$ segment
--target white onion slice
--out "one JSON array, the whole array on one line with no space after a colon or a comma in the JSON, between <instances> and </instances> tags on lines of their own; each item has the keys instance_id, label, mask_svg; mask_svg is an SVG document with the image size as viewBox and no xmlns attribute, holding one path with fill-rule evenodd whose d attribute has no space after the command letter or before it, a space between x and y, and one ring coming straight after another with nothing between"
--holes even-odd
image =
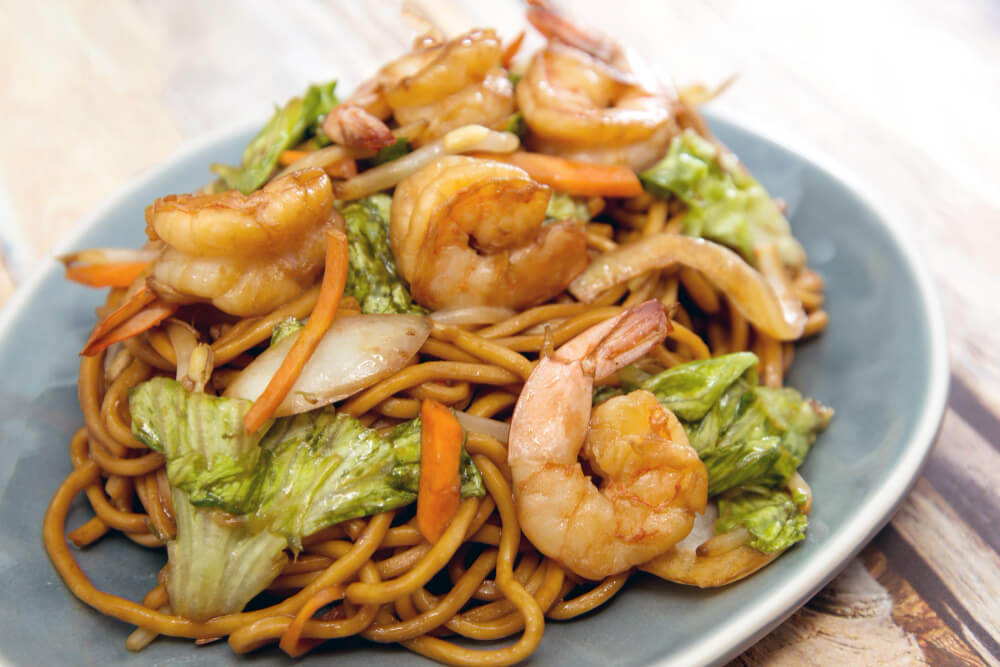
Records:
<instances>
[{"instance_id":1,"label":"white onion slice","mask_svg":"<svg viewBox=\"0 0 1000 667\"><path fill-rule=\"evenodd\" d=\"M729 297L737 309L761 331L779 340L786 341L799 339L804 331L806 316L799 300L778 290L759 272L744 261L742 257L722 245L701 239L669 233L661 233L624 245L598 256L570 285L569 290L577 299L590 303L608 289L648 271L678 264L698 270L717 288Z\"/></svg>"},{"instance_id":2,"label":"white onion slice","mask_svg":"<svg viewBox=\"0 0 1000 667\"><path fill-rule=\"evenodd\" d=\"M400 370L417 352L429 336L430 324L425 317L387 313L338 317L324 336L287 396L275 412L275 416L285 416L315 409L345 398ZM236 377L223 394L228 397L256 400L264 390L298 337L298 332L287 336L261 354Z\"/></svg>"},{"instance_id":3,"label":"white onion slice","mask_svg":"<svg viewBox=\"0 0 1000 667\"><path fill-rule=\"evenodd\" d=\"M509 437L510 425L500 421L482 417L459 411L455 411L456 418L465 430L488 435L507 445Z\"/></svg>"},{"instance_id":4,"label":"white onion slice","mask_svg":"<svg viewBox=\"0 0 1000 667\"><path fill-rule=\"evenodd\" d=\"M433 321L447 325L466 325L493 324L509 318L517 314L511 309L502 307L479 305L434 311L429 316Z\"/></svg>"},{"instance_id":5,"label":"white onion slice","mask_svg":"<svg viewBox=\"0 0 1000 667\"><path fill-rule=\"evenodd\" d=\"M468 125L453 130L440 139L428 144L400 158L375 167L347 180L335 185L335 193L338 200L351 201L394 186L424 166L444 155L479 151L497 153L511 153L519 147L520 143L516 135L508 132L498 132L478 125Z\"/></svg>"}]
</instances>

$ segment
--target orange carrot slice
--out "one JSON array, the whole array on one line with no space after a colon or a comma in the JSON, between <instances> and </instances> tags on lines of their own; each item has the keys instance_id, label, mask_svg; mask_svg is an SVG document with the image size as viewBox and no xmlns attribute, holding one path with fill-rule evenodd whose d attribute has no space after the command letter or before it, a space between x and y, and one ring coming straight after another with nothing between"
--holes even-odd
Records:
<instances>
[{"instance_id":1,"label":"orange carrot slice","mask_svg":"<svg viewBox=\"0 0 1000 667\"><path fill-rule=\"evenodd\" d=\"M505 69L509 69L511 62L518 52L519 51L525 37L525 31L522 30L504 50L501 60L501 64Z\"/></svg>"},{"instance_id":2,"label":"orange carrot slice","mask_svg":"<svg viewBox=\"0 0 1000 667\"><path fill-rule=\"evenodd\" d=\"M149 266L149 262L119 262L104 264L80 264L66 266L65 278L90 287L129 287L141 273Z\"/></svg>"},{"instance_id":3,"label":"orange carrot slice","mask_svg":"<svg viewBox=\"0 0 1000 667\"><path fill-rule=\"evenodd\" d=\"M87 344L82 353L83 356L92 356L97 354L113 344L136 336L157 325L177 311L179 305L170 303L157 299L145 308L101 337Z\"/></svg>"},{"instance_id":4,"label":"orange carrot slice","mask_svg":"<svg viewBox=\"0 0 1000 667\"><path fill-rule=\"evenodd\" d=\"M299 640L305 624L315 613L319 609L325 605L344 597L344 590L342 586L334 585L321 590L304 604L283 634L279 642L279 647L291 657L296 658L303 655L323 641L316 639Z\"/></svg>"},{"instance_id":5,"label":"orange carrot slice","mask_svg":"<svg viewBox=\"0 0 1000 667\"><path fill-rule=\"evenodd\" d=\"M300 159L306 156L309 152L300 150L283 150L278 157L278 163L282 166L289 166Z\"/></svg>"},{"instance_id":6,"label":"orange carrot slice","mask_svg":"<svg viewBox=\"0 0 1000 667\"><path fill-rule=\"evenodd\" d=\"M629 197L637 196L643 193L643 188L635 172L624 166L598 164L578 161L537 153L519 151L506 155L481 155L487 158L512 164L526 171L534 180L571 195L586 196Z\"/></svg>"},{"instance_id":7,"label":"orange carrot slice","mask_svg":"<svg viewBox=\"0 0 1000 667\"><path fill-rule=\"evenodd\" d=\"M458 421L448 408L433 399L424 399L421 409L421 441L420 474L416 516L418 529L429 542L435 543L445 531L458 509L461 499L461 488L459 471L463 432Z\"/></svg>"},{"instance_id":8,"label":"orange carrot slice","mask_svg":"<svg viewBox=\"0 0 1000 667\"><path fill-rule=\"evenodd\" d=\"M244 428L249 433L253 433L269 419L291 389L309 359L334 320L345 287L348 267L348 245L346 236L340 230L330 230L327 235L327 247L324 274L317 302L309 318L294 344L263 392L253 404L244 419Z\"/></svg>"},{"instance_id":9,"label":"orange carrot slice","mask_svg":"<svg viewBox=\"0 0 1000 667\"><path fill-rule=\"evenodd\" d=\"M89 357L97 352L88 352L99 340L106 336L114 329L134 316L158 298L144 284L140 289L97 325L89 337L81 354Z\"/></svg>"}]
</instances>

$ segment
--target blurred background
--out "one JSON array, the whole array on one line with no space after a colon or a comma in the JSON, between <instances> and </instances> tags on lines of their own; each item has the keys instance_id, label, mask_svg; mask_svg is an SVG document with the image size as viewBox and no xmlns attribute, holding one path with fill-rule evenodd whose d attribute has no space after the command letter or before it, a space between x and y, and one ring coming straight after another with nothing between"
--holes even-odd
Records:
<instances>
[{"instance_id":1,"label":"blurred background","mask_svg":"<svg viewBox=\"0 0 1000 667\"><path fill-rule=\"evenodd\" d=\"M995 529L949 539L951 548L993 571L1000 534L1000 312L1000 166L1000 4L994 0L843 0L834 4L796 1L578 0L562 6L577 21L602 28L649 58L679 84L702 82L711 87L736 77L713 107L840 163L910 229L937 281L946 314L953 364L952 402L940 444L928 470L950 473L908 503L941 501L945 518L980 513L971 524ZM268 114L273 106L302 91L307 83L338 77L345 94L383 62L407 49L415 32L401 15L399 1L326 0L252 1L54 0L36 2L0 1L0 303L51 254L84 215L141 172L156 166L188 141ZM970 579L946 573L950 551L939 553L895 522L863 557L862 573L891 591L887 640L903 656L996 664L1000 639L1000 573ZM851 636L862 656L884 638L880 631L809 625L816 601L740 660L750 663L808 658L825 631L830 645ZM510 39L524 27L522 3L514 1L423 0L408 4L454 34L474 25L495 26ZM886 556L915 553L933 584L921 586L919 569L897 591L876 573ZM977 491L975 504L945 493L948 485Z\"/></svg>"}]
</instances>

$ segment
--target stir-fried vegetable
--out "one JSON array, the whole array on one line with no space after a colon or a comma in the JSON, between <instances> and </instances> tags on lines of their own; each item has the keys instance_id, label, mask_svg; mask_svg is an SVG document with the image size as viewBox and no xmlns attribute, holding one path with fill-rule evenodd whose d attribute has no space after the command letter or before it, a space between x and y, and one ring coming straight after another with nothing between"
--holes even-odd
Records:
<instances>
[{"instance_id":1,"label":"stir-fried vegetable","mask_svg":"<svg viewBox=\"0 0 1000 667\"><path fill-rule=\"evenodd\" d=\"M546 219L555 220L568 220L589 221L591 217L590 209L585 200L560 192L553 192L548 204L546 212Z\"/></svg>"},{"instance_id":2,"label":"stir-fried vegetable","mask_svg":"<svg viewBox=\"0 0 1000 667\"><path fill-rule=\"evenodd\" d=\"M427 311L414 303L407 287L398 274L394 256L389 246L388 236L389 212L391 200L386 194L377 194L352 203L341 210L345 220L349 246L349 267L345 293L357 299L363 313L411 313L422 314Z\"/></svg>"},{"instance_id":3,"label":"stir-fried vegetable","mask_svg":"<svg viewBox=\"0 0 1000 667\"><path fill-rule=\"evenodd\" d=\"M399 138L392 144L381 148L371 160L372 164L375 166L390 162L400 158L411 152L412 148L410 141L405 138Z\"/></svg>"},{"instance_id":4,"label":"stir-fried vegetable","mask_svg":"<svg viewBox=\"0 0 1000 667\"><path fill-rule=\"evenodd\" d=\"M91 333L81 353L82 356L92 356L98 354L111 345L132 337L157 325L175 312L179 306L162 301L144 285L100 322Z\"/></svg>"},{"instance_id":5,"label":"stir-fried vegetable","mask_svg":"<svg viewBox=\"0 0 1000 667\"><path fill-rule=\"evenodd\" d=\"M274 416L285 416L309 411L345 398L398 371L414 357L429 335L430 325L426 318L412 315L381 314L339 316L325 333L289 391L274 412ZM227 397L255 400L261 395L301 334L301 327L294 318L289 324L280 323L275 328L271 346L259 355L230 383L225 392Z\"/></svg>"},{"instance_id":6,"label":"stir-fried vegetable","mask_svg":"<svg viewBox=\"0 0 1000 667\"><path fill-rule=\"evenodd\" d=\"M432 399L424 399L421 410L422 427L421 434L421 449L420 480L417 504L417 524L422 534L431 543L436 542L445 530L457 511L461 500L459 471L462 446L464 437L461 426L453 414L443 405Z\"/></svg>"},{"instance_id":7,"label":"stir-fried vegetable","mask_svg":"<svg viewBox=\"0 0 1000 667\"><path fill-rule=\"evenodd\" d=\"M737 309L761 331L779 340L797 340L805 329L806 317L800 301L787 293L781 285L778 290L762 275L731 250L717 243L670 233L663 233L650 236L597 256L569 287L571 294L584 301L592 302L608 289L649 271L677 264L695 269L730 298Z\"/></svg>"},{"instance_id":8,"label":"stir-fried vegetable","mask_svg":"<svg viewBox=\"0 0 1000 667\"><path fill-rule=\"evenodd\" d=\"M170 545L169 588L173 609L194 620L239 610L278 574L286 546L297 547L303 537L345 520L398 508L416 501L420 477L420 421L407 422L384 438L348 415L339 415L329 408L275 420L251 435L241 426L251 406L248 401L190 393L173 379L155 378L136 387L129 396L134 436L165 456L178 518L178 536ZM482 478L467 453L460 458L463 496L484 494ZM234 515L227 521L218 521L218 511Z\"/></svg>"},{"instance_id":9,"label":"stir-fried vegetable","mask_svg":"<svg viewBox=\"0 0 1000 667\"><path fill-rule=\"evenodd\" d=\"M749 546L767 554L779 552L804 538L808 524L808 519L787 492L774 489L754 489L744 491L736 495L721 497L718 502L720 515L715 526L716 532L720 534L742 527L750 533Z\"/></svg>"},{"instance_id":10,"label":"stir-fried vegetable","mask_svg":"<svg viewBox=\"0 0 1000 667\"><path fill-rule=\"evenodd\" d=\"M128 287L147 269L158 253L156 249L93 248L68 254L58 258L66 268L65 278L90 287Z\"/></svg>"},{"instance_id":11,"label":"stir-fried vegetable","mask_svg":"<svg viewBox=\"0 0 1000 667\"><path fill-rule=\"evenodd\" d=\"M278 163L279 157L284 150L289 149L316 132L323 118L338 102L334 92L336 80L325 84L310 86L301 98L295 97L280 108L244 150L240 167L234 167L218 164L212 165L212 170L219 175L228 187L248 194L264 184Z\"/></svg>"},{"instance_id":12,"label":"stir-fried vegetable","mask_svg":"<svg viewBox=\"0 0 1000 667\"><path fill-rule=\"evenodd\" d=\"M642 194L642 185L634 172L627 167L583 162L540 153L518 151L507 155L489 156L493 159L511 164L525 170L535 180L572 195L589 196L630 197Z\"/></svg>"},{"instance_id":13,"label":"stir-fried vegetable","mask_svg":"<svg viewBox=\"0 0 1000 667\"><path fill-rule=\"evenodd\" d=\"M336 317L336 312L344 291L348 268L348 249L346 236L338 230L332 230L327 233L327 250L324 274L318 299L309 319L274 373L263 392L257 397L245 420L245 429L252 433L274 414L292 389L303 369Z\"/></svg>"},{"instance_id":14,"label":"stir-fried vegetable","mask_svg":"<svg viewBox=\"0 0 1000 667\"><path fill-rule=\"evenodd\" d=\"M681 220L685 234L714 240L736 249L751 263L755 263L754 248L774 243L784 264L798 267L805 263L805 252L792 235L789 223L762 185L740 166L735 157L691 130L687 130L673 139L667 154L660 162L640 174L641 182L649 192L662 197L674 194L685 202L687 210Z\"/></svg>"}]
</instances>

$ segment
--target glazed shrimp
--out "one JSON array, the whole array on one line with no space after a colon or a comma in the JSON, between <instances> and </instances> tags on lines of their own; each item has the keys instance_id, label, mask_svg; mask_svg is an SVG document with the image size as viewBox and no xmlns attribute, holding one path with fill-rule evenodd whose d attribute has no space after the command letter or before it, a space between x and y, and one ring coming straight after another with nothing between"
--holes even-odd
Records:
<instances>
[{"instance_id":1,"label":"glazed shrimp","mask_svg":"<svg viewBox=\"0 0 1000 667\"><path fill-rule=\"evenodd\" d=\"M343 220L333 207L334 197L330 179L321 169L311 168L292 173L249 195L233 191L208 195L173 195L159 199L146 209L147 235L152 240L161 240L165 245L153 266L147 285L159 296L169 302L182 304L207 301L226 313L244 317L264 314L297 296L315 282L323 268L326 232L333 227L343 229Z\"/></svg>"},{"instance_id":2,"label":"glazed shrimp","mask_svg":"<svg viewBox=\"0 0 1000 667\"><path fill-rule=\"evenodd\" d=\"M472 123L494 128L514 111L514 90L501 63L503 53L500 40L492 29L472 30L450 41L421 39L413 51L386 65L370 80L363 84L344 104L362 109L369 114L362 124L368 133L380 130L373 121L385 121L392 115L398 125L420 127L408 137L413 145L420 146L442 136L453 129Z\"/></svg>"},{"instance_id":3,"label":"glazed shrimp","mask_svg":"<svg viewBox=\"0 0 1000 667\"><path fill-rule=\"evenodd\" d=\"M401 275L410 283L412 295L419 303L433 309L483 305L521 309L557 296L587 266L586 235L581 222L566 220L543 225L551 189L536 182L518 167L490 160L459 156L447 156L434 161L402 181L396 188L391 209L390 243Z\"/></svg>"},{"instance_id":4,"label":"glazed shrimp","mask_svg":"<svg viewBox=\"0 0 1000 667\"><path fill-rule=\"evenodd\" d=\"M647 167L663 155L670 140L678 132L673 110L674 93L649 76L639 77L639 65L612 41L579 29L549 9L536 7L528 10L528 19L550 42L534 56L516 90L517 103L531 131L529 142L533 150L592 162L623 165L638 170Z\"/></svg>"},{"instance_id":5,"label":"glazed shrimp","mask_svg":"<svg viewBox=\"0 0 1000 667\"><path fill-rule=\"evenodd\" d=\"M593 382L642 357L665 337L669 327L661 305L652 300L589 329L560 348L552 357L541 359L524 386L514 412L510 430L508 456L522 530L538 549L586 579L598 579L619 573L667 552L690 532L696 513L705 510L707 498L707 470L689 443L678 419L646 390L612 398L591 410ZM585 475L578 454L601 479L600 489Z\"/></svg>"}]
</instances>

